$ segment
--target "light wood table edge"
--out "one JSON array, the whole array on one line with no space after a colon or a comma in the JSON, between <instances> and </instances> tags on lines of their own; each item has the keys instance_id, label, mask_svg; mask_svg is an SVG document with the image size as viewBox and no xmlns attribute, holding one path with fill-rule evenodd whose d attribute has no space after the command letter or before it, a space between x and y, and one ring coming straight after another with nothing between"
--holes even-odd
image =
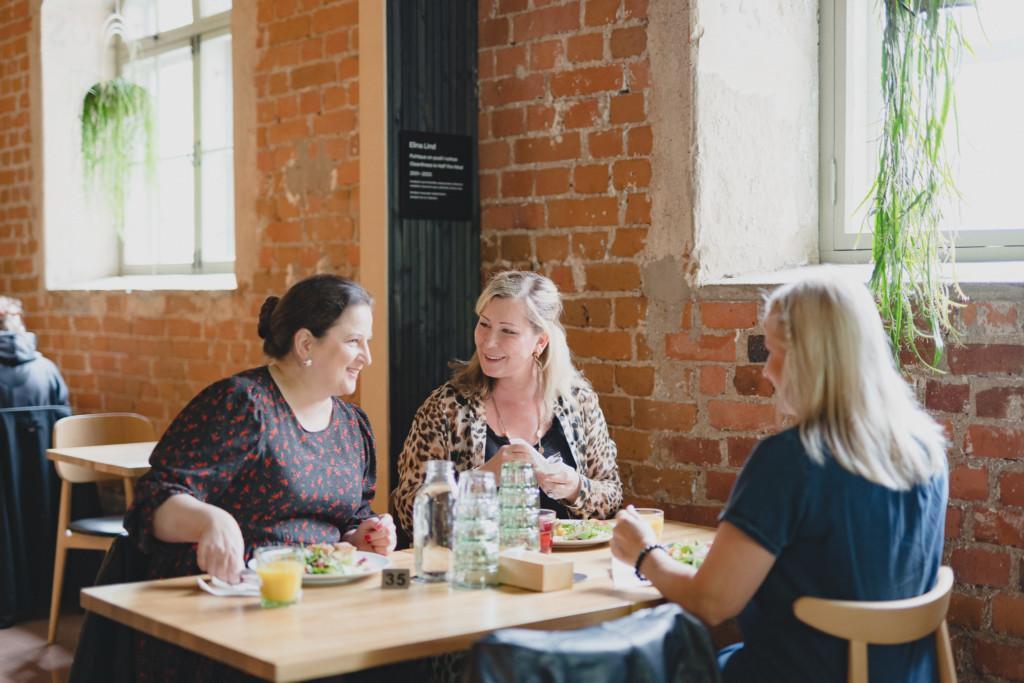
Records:
<instances>
[{"instance_id":1,"label":"light wood table edge","mask_svg":"<svg viewBox=\"0 0 1024 683\"><path fill-rule=\"evenodd\" d=\"M114 478L124 478L137 477L149 470L149 466L132 468L127 468L123 465L99 462L66 455L63 448L49 448L46 453L47 459L87 468L110 475ZM152 444L151 449L156 447L157 441L150 442L137 442L130 444L112 444L111 446L119 446L143 444ZM78 448L104 448L109 446L87 446Z\"/></svg>"},{"instance_id":2,"label":"light wood table edge","mask_svg":"<svg viewBox=\"0 0 1024 683\"><path fill-rule=\"evenodd\" d=\"M89 587L81 590L80 601L82 608L148 635L217 661L264 680L282 682L301 681L325 676L320 669L326 664L332 671L330 676L350 673L388 664L394 664L430 656L436 656L468 649L475 642L497 629L486 628L449 638L380 649L369 652L344 652L344 642L339 642L339 655L312 663L306 659L284 660L275 663L246 652L244 661L239 661L236 651L194 634L185 634L150 618L142 618L128 610L95 597ZM624 604L616 605L586 613L519 624L513 628L564 630L586 627L631 614L635 611L663 603L664 598L650 590L649 599L632 602L627 598L622 599ZM186 586L194 582L195 576L170 580Z\"/></svg>"},{"instance_id":3,"label":"light wood table edge","mask_svg":"<svg viewBox=\"0 0 1024 683\"><path fill-rule=\"evenodd\" d=\"M101 616L115 621L122 625L222 663L233 662L237 659L233 650L202 637L192 634L176 634L174 629L156 621L139 617L128 610L101 600L92 595L89 587L80 592L80 604L82 608ZM227 665L251 675L267 680L278 680L274 664L254 655L246 654L247 666L239 667L232 663ZM196 577L186 577L194 584ZM196 650L196 645L202 645L202 651Z\"/></svg>"},{"instance_id":4,"label":"light wood table edge","mask_svg":"<svg viewBox=\"0 0 1024 683\"><path fill-rule=\"evenodd\" d=\"M649 602L610 607L597 611L549 620L542 620L499 629L483 629L455 637L435 640L428 643L415 643L368 652L339 655L338 659L329 661L338 663L335 671L327 676L333 676L360 671L378 666L395 664L425 657L432 657L467 650L478 640L498 630L517 628L536 630L568 630L590 626L628 615L638 610L664 603L662 596L653 597ZM282 662L276 669L274 681L281 682L302 681L325 676L303 660Z\"/></svg>"}]
</instances>

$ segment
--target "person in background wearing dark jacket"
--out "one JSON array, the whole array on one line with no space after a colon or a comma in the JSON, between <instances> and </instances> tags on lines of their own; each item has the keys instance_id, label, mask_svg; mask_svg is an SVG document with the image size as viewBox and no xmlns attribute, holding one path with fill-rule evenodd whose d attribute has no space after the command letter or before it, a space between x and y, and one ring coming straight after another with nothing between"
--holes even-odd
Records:
<instances>
[{"instance_id":1,"label":"person in background wearing dark jacket","mask_svg":"<svg viewBox=\"0 0 1024 683\"><path fill-rule=\"evenodd\" d=\"M45 614L49 604L54 545L38 542L40 538L52 538L56 531L57 502L60 485L52 464L46 460L46 451L50 447L53 424L61 418L70 415L67 387L56 366L36 350L36 336L26 330L22 320L22 303L16 299L0 296L0 628L6 628L16 622Z\"/></svg>"},{"instance_id":2,"label":"person in background wearing dark jacket","mask_svg":"<svg viewBox=\"0 0 1024 683\"><path fill-rule=\"evenodd\" d=\"M36 334L27 331L22 320L22 303L16 299L0 296L0 408L12 408L57 405L68 406L68 389L56 365L36 350Z\"/></svg>"}]
</instances>

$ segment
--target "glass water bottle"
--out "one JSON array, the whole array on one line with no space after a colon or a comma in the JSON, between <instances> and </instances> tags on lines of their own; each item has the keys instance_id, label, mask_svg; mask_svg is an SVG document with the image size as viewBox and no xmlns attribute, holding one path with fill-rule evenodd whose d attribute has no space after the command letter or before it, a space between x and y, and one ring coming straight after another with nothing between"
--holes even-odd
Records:
<instances>
[{"instance_id":1,"label":"glass water bottle","mask_svg":"<svg viewBox=\"0 0 1024 683\"><path fill-rule=\"evenodd\" d=\"M448 580L451 568L456 492L453 463L446 460L431 460L426 463L426 479L416 495L413 510L413 535L415 571L420 580L428 582L440 582Z\"/></svg>"}]
</instances>

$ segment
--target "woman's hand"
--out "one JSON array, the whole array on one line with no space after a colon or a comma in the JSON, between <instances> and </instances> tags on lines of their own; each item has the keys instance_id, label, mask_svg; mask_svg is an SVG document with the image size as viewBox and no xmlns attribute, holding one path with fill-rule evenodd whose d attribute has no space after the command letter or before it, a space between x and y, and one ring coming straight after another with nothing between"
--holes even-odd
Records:
<instances>
[{"instance_id":1,"label":"woman's hand","mask_svg":"<svg viewBox=\"0 0 1024 683\"><path fill-rule=\"evenodd\" d=\"M571 505L576 502L582 483L582 479L577 471L563 462L555 464L545 464L539 467L535 467L535 474L539 487L552 499L565 501Z\"/></svg>"},{"instance_id":2,"label":"woman's hand","mask_svg":"<svg viewBox=\"0 0 1024 683\"><path fill-rule=\"evenodd\" d=\"M657 538L652 529L638 516L631 505L616 514L617 522L615 526L611 543L611 550L614 557L632 566L634 565L639 554L646 546L657 543Z\"/></svg>"},{"instance_id":3,"label":"woman's hand","mask_svg":"<svg viewBox=\"0 0 1024 683\"><path fill-rule=\"evenodd\" d=\"M509 444L501 447L491 459L477 469L481 471L488 471L494 474L496 485L501 486L500 475L502 465L507 462L526 462L532 464L536 473L537 469L544 466L545 462L541 454L523 439L513 438Z\"/></svg>"},{"instance_id":4,"label":"woman's hand","mask_svg":"<svg viewBox=\"0 0 1024 683\"><path fill-rule=\"evenodd\" d=\"M373 517L363 520L355 530L346 534L346 539L358 549L383 555L387 555L395 548L397 541L395 524L390 514L385 514L378 517Z\"/></svg>"},{"instance_id":5,"label":"woman's hand","mask_svg":"<svg viewBox=\"0 0 1024 683\"><path fill-rule=\"evenodd\" d=\"M242 534L237 522L231 514L213 506L207 506L209 509L206 523L201 528L197 544L197 563L201 570L229 583L239 583L240 574L244 567L244 543Z\"/></svg>"}]
</instances>

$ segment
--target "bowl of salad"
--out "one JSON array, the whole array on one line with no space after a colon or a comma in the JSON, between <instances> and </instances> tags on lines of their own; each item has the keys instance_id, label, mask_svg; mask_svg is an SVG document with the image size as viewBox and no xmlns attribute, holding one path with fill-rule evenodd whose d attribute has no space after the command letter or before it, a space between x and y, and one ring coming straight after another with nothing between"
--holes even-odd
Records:
<instances>
[{"instance_id":1,"label":"bowl of salad","mask_svg":"<svg viewBox=\"0 0 1024 683\"><path fill-rule=\"evenodd\" d=\"M602 520L558 520L554 523L553 534L553 546L557 548L587 547L608 542L612 537L614 522Z\"/></svg>"}]
</instances>

